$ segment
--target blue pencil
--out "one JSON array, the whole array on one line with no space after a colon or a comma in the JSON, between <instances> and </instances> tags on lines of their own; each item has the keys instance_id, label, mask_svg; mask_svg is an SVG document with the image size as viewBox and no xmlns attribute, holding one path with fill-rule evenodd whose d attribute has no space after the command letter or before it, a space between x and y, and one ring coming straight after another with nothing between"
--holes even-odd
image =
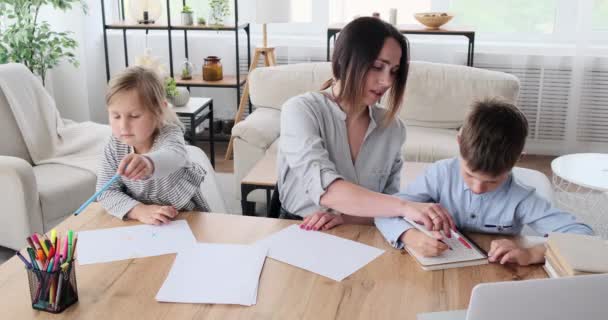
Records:
<instances>
[{"instance_id":1,"label":"blue pencil","mask_svg":"<svg viewBox=\"0 0 608 320\"><path fill-rule=\"evenodd\" d=\"M74 215L77 215L83 211L91 202L95 201L99 195L107 189L111 184L117 180L120 176L119 174L116 174L98 191L84 203L74 212Z\"/></svg>"}]
</instances>

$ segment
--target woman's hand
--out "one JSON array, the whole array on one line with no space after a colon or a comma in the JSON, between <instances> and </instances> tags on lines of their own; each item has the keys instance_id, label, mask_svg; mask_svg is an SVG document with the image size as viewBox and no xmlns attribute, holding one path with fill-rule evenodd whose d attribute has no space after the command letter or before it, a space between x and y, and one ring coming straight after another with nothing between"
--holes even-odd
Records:
<instances>
[{"instance_id":1,"label":"woman's hand","mask_svg":"<svg viewBox=\"0 0 608 320\"><path fill-rule=\"evenodd\" d=\"M120 163L118 167L118 174L130 180L140 180L145 179L152 175L154 168L152 161L146 157L142 155L131 153L124 157Z\"/></svg>"},{"instance_id":2,"label":"woman's hand","mask_svg":"<svg viewBox=\"0 0 608 320\"><path fill-rule=\"evenodd\" d=\"M178 215L178 211L174 207L170 206L148 205L143 204L139 204L129 211L127 215L128 218L136 220L146 224L157 225L161 225L169 222Z\"/></svg>"},{"instance_id":3,"label":"woman's hand","mask_svg":"<svg viewBox=\"0 0 608 320\"><path fill-rule=\"evenodd\" d=\"M455 224L451 215L447 211L447 210L437 203L423 203L413 202L409 201L407 205L405 212L404 211L406 217L416 222L424 225L428 230L435 231L443 231L446 237L451 237L450 229L455 229Z\"/></svg>"},{"instance_id":4,"label":"woman's hand","mask_svg":"<svg viewBox=\"0 0 608 320\"><path fill-rule=\"evenodd\" d=\"M341 214L335 214L323 211L318 211L313 214L306 216L303 221L300 225L300 228L307 230L316 230L314 231L323 230L328 230L345 222Z\"/></svg>"}]
</instances>

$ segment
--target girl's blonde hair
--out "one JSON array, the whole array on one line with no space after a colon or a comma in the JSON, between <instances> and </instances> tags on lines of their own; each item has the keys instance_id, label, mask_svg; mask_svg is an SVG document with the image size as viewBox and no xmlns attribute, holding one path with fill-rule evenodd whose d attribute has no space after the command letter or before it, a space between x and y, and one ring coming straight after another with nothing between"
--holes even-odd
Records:
<instances>
[{"instance_id":1,"label":"girl's blonde hair","mask_svg":"<svg viewBox=\"0 0 608 320\"><path fill-rule=\"evenodd\" d=\"M114 97L117 93L135 90L139 96L139 100L144 108L153 113L158 123L157 128L170 124L180 126L183 130L183 125L173 110L165 106L166 100L165 98L166 94L164 85L157 73L150 69L139 66L132 66L127 68L112 78L109 83L105 98L106 105L110 105Z\"/></svg>"}]
</instances>

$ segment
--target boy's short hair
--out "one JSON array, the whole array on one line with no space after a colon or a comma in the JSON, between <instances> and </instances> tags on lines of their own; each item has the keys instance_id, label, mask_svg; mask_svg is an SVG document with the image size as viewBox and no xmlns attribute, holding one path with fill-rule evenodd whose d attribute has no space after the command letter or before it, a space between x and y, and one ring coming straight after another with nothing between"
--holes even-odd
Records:
<instances>
[{"instance_id":1,"label":"boy's short hair","mask_svg":"<svg viewBox=\"0 0 608 320\"><path fill-rule=\"evenodd\" d=\"M494 98L476 102L466 119L460 133L459 145L461 157L465 160L469 169L474 172L480 172L497 176L511 170L519 158L523 150L528 132L528 123L524 114L516 106L498 99Z\"/></svg>"}]
</instances>

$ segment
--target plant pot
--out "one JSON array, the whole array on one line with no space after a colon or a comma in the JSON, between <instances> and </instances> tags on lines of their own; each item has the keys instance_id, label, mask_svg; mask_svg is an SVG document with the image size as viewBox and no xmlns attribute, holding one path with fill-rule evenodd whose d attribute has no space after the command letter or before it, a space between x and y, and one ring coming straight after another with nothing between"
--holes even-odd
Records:
<instances>
[{"instance_id":1,"label":"plant pot","mask_svg":"<svg viewBox=\"0 0 608 320\"><path fill-rule=\"evenodd\" d=\"M232 134L231 132L234 125L234 120L223 120L222 129L222 130L224 134L229 136Z\"/></svg>"},{"instance_id":2,"label":"plant pot","mask_svg":"<svg viewBox=\"0 0 608 320\"><path fill-rule=\"evenodd\" d=\"M187 89L182 87L178 87L177 89L178 93L176 96L168 98L169 102L170 102L176 107L178 107L183 106L187 104L190 98L190 94L188 90Z\"/></svg>"},{"instance_id":3,"label":"plant pot","mask_svg":"<svg viewBox=\"0 0 608 320\"><path fill-rule=\"evenodd\" d=\"M182 12L181 15L181 19L182 25L193 25L193 13L186 13Z\"/></svg>"}]
</instances>

